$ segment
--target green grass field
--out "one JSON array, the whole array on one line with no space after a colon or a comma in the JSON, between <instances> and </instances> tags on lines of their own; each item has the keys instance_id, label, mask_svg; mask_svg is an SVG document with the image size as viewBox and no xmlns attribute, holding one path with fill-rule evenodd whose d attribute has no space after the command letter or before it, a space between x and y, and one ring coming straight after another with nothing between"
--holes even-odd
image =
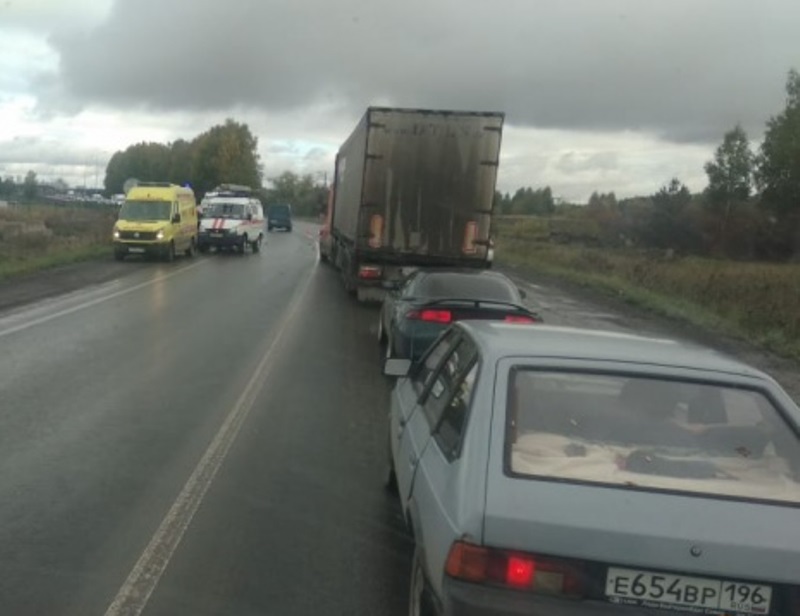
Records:
<instances>
[{"instance_id":1,"label":"green grass field","mask_svg":"<svg viewBox=\"0 0 800 616\"><path fill-rule=\"evenodd\" d=\"M30 206L26 205L0 209L0 279L78 261L102 257L110 254L110 242L111 232L116 216L114 212L62 206Z\"/></svg>"}]
</instances>

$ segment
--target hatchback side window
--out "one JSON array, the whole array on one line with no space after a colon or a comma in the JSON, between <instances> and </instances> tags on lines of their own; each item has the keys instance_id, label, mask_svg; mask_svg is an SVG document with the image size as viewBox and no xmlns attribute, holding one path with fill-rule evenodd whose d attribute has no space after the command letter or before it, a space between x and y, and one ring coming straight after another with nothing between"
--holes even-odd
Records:
<instances>
[{"instance_id":1,"label":"hatchback side window","mask_svg":"<svg viewBox=\"0 0 800 616\"><path fill-rule=\"evenodd\" d=\"M459 451L466 424L466 419L470 406L479 364L474 359L471 367L462 377L451 400L444 409L435 437L437 443L445 455L450 459L455 458Z\"/></svg>"},{"instance_id":2,"label":"hatchback side window","mask_svg":"<svg viewBox=\"0 0 800 616\"><path fill-rule=\"evenodd\" d=\"M463 398L461 388L476 361L477 351L472 342L467 339L463 339L454 350L444 361L441 367L434 376L429 392L422 406L432 431L437 429L440 424L444 414L453 404L457 405L452 410L453 422L458 423L458 415L459 399ZM466 412L466 404L462 410Z\"/></svg>"},{"instance_id":3,"label":"hatchback side window","mask_svg":"<svg viewBox=\"0 0 800 616\"><path fill-rule=\"evenodd\" d=\"M442 361L447 357L456 345L459 338L458 334L454 330L450 330L431 347L422 358L420 363L412 377L412 382L418 395L423 394L433 382L433 378Z\"/></svg>"}]
</instances>

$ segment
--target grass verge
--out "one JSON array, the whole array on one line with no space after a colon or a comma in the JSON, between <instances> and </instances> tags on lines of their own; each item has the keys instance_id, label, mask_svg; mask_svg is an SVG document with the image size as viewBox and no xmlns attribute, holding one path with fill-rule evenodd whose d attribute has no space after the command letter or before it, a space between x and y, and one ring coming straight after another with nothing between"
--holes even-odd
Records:
<instances>
[{"instance_id":1,"label":"grass verge","mask_svg":"<svg viewBox=\"0 0 800 616\"><path fill-rule=\"evenodd\" d=\"M0 281L21 275L29 274L42 270L83 261L105 258L109 258L111 248L105 243L104 245L90 245L71 248L65 248L42 255L28 257L23 259L5 260L0 260Z\"/></svg>"},{"instance_id":2,"label":"grass verge","mask_svg":"<svg viewBox=\"0 0 800 616\"><path fill-rule=\"evenodd\" d=\"M650 254L549 244L506 237L500 240L497 262L562 279L616 298L652 313L687 322L714 331L739 338L796 360L800 357L800 265L788 264L745 263L688 258L668 259Z\"/></svg>"},{"instance_id":3,"label":"grass verge","mask_svg":"<svg viewBox=\"0 0 800 616\"><path fill-rule=\"evenodd\" d=\"M0 209L0 280L62 265L109 256L111 249L109 240L116 215L110 211L101 211L67 207L26 205Z\"/></svg>"}]
</instances>

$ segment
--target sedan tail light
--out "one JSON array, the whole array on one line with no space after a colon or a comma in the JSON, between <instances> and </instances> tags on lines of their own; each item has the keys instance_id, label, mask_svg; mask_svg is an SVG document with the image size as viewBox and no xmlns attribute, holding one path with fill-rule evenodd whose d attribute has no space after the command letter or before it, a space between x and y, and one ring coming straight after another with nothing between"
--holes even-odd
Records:
<instances>
[{"instance_id":1,"label":"sedan tail light","mask_svg":"<svg viewBox=\"0 0 800 616\"><path fill-rule=\"evenodd\" d=\"M504 318L504 322L508 323L525 324L531 324L541 322L533 317L525 315L508 315Z\"/></svg>"},{"instance_id":2,"label":"sedan tail light","mask_svg":"<svg viewBox=\"0 0 800 616\"><path fill-rule=\"evenodd\" d=\"M493 584L539 593L566 596L577 598L583 596L585 577L582 564L578 562L512 551L481 547L457 540L452 545L447 558L445 569L447 576L469 582Z\"/></svg>"},{"instance_id":3,"label":"sedan tail light","mask_svg":"<svg viewBox=\"0 0 800 616\"><path fill-rule=\"evenodd\" d=\"M382 276L382 268L378 266L364 265L359 267L358 274L359 279L371 280L380 279Z\"/></svg>"},{"instance_id":4,"label":"sedan tail light","mask_svg":"<svg viewBox=\"0 0 800 616\"><path fill-rule=\"evenodd\" d=\"M406 313L406 318L410 320L415 320L445 324L450 324L453 320L453 315L450 310L432 309L423 309L419 310L412 310Z\"/></svg>"}]
</instances>

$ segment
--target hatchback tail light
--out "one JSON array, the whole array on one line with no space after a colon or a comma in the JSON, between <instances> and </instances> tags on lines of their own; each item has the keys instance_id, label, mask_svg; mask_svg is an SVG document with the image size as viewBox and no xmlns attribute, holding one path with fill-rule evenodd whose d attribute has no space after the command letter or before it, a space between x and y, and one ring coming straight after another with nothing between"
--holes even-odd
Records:
<instances>
[{"instance_id":1,"label":"hatchback tail light","mask_svg":"<svg viewBox=\"0 0 800 616\"><path fill-rule=\"evenodd\" d=\"M445 324L450 324L453 320L453 315L450 310L430 309L423 309L419 310L412 310L406 313L406 318L410 320L415 320Z\"/></svg>"},{"instance_id":2,"label":"hatchback tail light","mask_svg":"<svg viewBox=\"0 0 800 616\"><path fill-rule=\"evenodd\" d=\"M566 596L576 598L583 596L585 577L582 564L577 562L506 550L487 548L456 540L452 545L447 558L445 569L447 576L470 582L492 584L533 592Z\"/></svg>"},{"instance_id":3,"label":"hatchback tail light","mask_svg":"<svg viewBox=\"0 0 800 616\"><path fill-rule=\"evenodd\" d=\"M374 280L382 278L382 268L378 266L367 265L359 266L358 275L358 279L369 280Z\"/></svg>"},{"instance_id":4,"label":"hatchback tail light","mask_svg":"<svg viewBox=\"0 0 800 616\"><path fill-rule=\"evenodd\" d=\"M525 324L530 324L540 322L535 318L530 316L524 315L508 315L504 318L504 322L508 323Z\"/></svg>"}]
</instances>

